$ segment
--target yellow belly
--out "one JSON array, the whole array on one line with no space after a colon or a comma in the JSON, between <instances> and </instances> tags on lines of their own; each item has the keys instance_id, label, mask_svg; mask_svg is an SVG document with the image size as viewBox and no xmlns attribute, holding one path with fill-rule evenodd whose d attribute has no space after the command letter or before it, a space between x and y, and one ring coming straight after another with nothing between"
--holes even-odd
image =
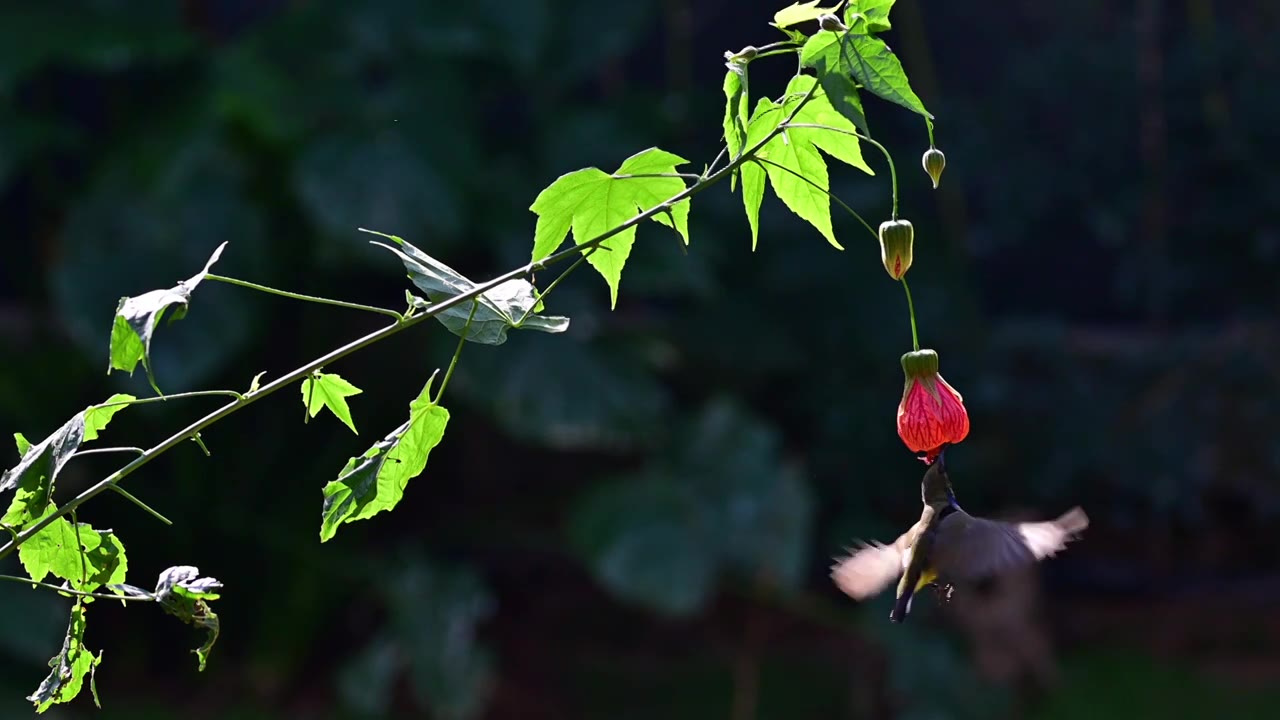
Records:
<instances>
[{"instance_id":1,"label":"yellow belly","mask_svg":"<svg viewBox=\"0 0 1280 720\"><path fill-rule=\"evenodd\" d=\"M937 572L932 568L927 568L922 571L914 589L913 592L917 592L936 581L937 577Z\"/></svg>"}]
</instances>

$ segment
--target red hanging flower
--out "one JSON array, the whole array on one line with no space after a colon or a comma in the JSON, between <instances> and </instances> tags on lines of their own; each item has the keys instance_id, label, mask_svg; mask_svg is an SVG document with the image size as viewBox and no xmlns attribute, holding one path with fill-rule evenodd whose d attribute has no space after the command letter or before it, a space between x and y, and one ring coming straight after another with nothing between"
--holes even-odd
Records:
<instances>
[{"instance_id":1,"label":"red hanging flower","mask_svg":"<svg viewBox=\"0 0 1280 720\"><path fill-rule=\"evenodd\" d=\"M929 464L937 455L944 444L960 443L969 433L969 420L961 395L938 374L939 361L936 351L924 349L903 354L901 361L906 378L903 397L898 408L897 427L899 435L910 450L925 453L924 461Z\"/></svg>"}]
</instances>

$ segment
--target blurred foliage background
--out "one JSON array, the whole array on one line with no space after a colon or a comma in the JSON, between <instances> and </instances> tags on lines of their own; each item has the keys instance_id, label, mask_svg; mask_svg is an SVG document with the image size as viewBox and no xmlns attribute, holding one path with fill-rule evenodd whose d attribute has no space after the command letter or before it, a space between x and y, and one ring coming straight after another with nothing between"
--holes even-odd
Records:
<instances>
[{"instance_id":1,"label":"blurred foliage background","mask_svg":"<svg viewBox=\"0 0 1280 720\"><path fill-rule=\"evenodd\" d=\"M890 538L917 518L919 465L896 438L893 421L910 337L901 293L879 267L876 244L849 218L835 215L840 254L775 200L765 200L760 249L752 254L739 198L722 186L696 198L687 258L667 230L643 227L613 313L600 279L580 271L555 294L549 310L574 318L569 334L514 333L504 347L470 346L445 400L455 419L399 508L318 544L320 489L348 460L396 425L431 370L446 363L456 339L436 325L421 327L330 367L366 390L350 400L360 438L327 415L304 425L298 396L283 392L206 431L211 459L189 444L146 467L127 486L178 524L165 528L114 495L88 505L83 519L115 530L129 548L130 581L146 587L162 568L186 562L224 581L223 635L203 675L189 652L200 637L152 609L96 605L86 641L106 654L97 678L104 710L82 698L50 716L116 718L986 718L1271 717L1280 695L1280 540L1280 325L1280 180L1271 157L1280 131L1280 8L1263 0L991 5L898 0L888 38L937 121L949 168L936 193L917 164L928 142L916 115L871 100L870 119L903 171L903 212L918 228L912 280L924 344L941 352L943 375L965 395L974 432L950 457L958 493L971 513L1040 518L1083 503L1095 523L1081 543L1035 571L1002 580L943 609L924 601L906 626L889 627L886 598L858 607L826 580L829 558L856 537ZM528 259L535 193L560 174L658 145L705 164L720 147L722 51L781 38L766 24L782 0L380 2L87 0L0 5L0 430L42 438L75 411L120 390L146 394L145 378L103 374L115 301L192 275L221 240L231 241L216 272L292 290L399 308L408 284L398 261L355 231L362 226L400 235L471 277L485 278ZM205 283L185 321L161 329L153 354L166 391L246 386L259 369L270 378L376 327L381 319ZM0 588L0 714L21 718L65 627L66 601L13 584ZM107 432L107 443L149 445L206 411L196 399L121 412ZM833 190L875 224L888 215L887 172L833 172ZM59 485L68 496L115 468L108 455L71 462ZM785 60L753 66L752 91L777 94L794 68Z\"/></svg>"}]
</instances>

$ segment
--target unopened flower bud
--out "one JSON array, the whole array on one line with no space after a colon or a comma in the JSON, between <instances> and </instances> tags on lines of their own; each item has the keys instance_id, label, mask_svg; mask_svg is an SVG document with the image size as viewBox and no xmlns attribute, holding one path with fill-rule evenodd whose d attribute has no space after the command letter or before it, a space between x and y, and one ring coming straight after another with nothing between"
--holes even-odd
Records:
<instances>
[{"instance_id":1,"label":"unopened flower bud","mask_svg":"<svg viewBox=\"0 0 1280 720\"><path fill-rule=\"evenodd\" d=\"M726 60L726 65L733 63L744 63L749 62L757 56L758 50L756 47L748 45L737 52L731 51L725 51L724 56Z\"/></svg>"},{"instance_id":2,"label":"unopened flower bud","mask_svg":"<svg viewBox=\"0 0 1280 720\"><path fill-rule=\"evenodd\" d=\"M879 228L879 236L881 249L882 263L891 278L895 280L901 280L911 266L913 257L913 242L914 232L912 224L906 220L890 220L882 223Z\"/></svg>"},{"instance_id":3,"label":"unopened flower bud","mask_svg":"<svg viewBox=\"0 0 1280 720\"><path fill-rule=\"evenodd\" d=\"M818 19L820 29L825 31L836 32L845 32L847 28L840 18L833 14L822 14Z\"/></svg>"},{"instance_id":4,"label":"unopened flower bud","mask_svg":"<svg viewBox=\"0 0 1280 720\"><path fill-rule=\"evenodd\" d=\"M899 435L910 450L925 453L927 460L932 460L945 444L953 444L962 441L969 434L969 419L960 394L946 382L938 372L939 364L937 353L929 348L903 354L901 361L905 376L904 393L897 412L897 427Z\"/></svg>"},{"instance_id":5,"label":"unopened flower bud","mask_svg":"<svg viewBox=\"0 0 1280 720\"><path fill-rule=\"evenodd\" d=\"M945 155L939 150L931 146L922 156L922 166L933 182L933 188L937 190L946 162Z\"/></svg>"}]
</instances>

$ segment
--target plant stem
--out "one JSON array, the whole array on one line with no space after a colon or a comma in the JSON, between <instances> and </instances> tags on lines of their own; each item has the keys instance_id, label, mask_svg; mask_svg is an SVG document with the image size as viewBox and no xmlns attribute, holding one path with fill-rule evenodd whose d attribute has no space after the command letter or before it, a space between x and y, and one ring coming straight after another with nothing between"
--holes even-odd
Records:
<instances>
[{"instance_id":1,"label":"plant stem","mask_svg":"<svg viewBox=\"0 0 1280 720\"><path fill-rule=\"evenodd\" d=\"M172 526L174 523L133 495L117 485L112 485L111 489L131 502L166 525Z\"/></svg>"},{"instance_id":2,"label":"plant stem","mask_svg":"<svg viewBox=\"0 0 1280 720\"><path fill-rule=\"evenodd\" d=\"M99 454L125 452L130 452L141 455L145 454L145 450L135 447L107 447L105 448L94 448L86 450L79 450L74 453L73 457L77 457L94 454Z\"/></svg>"},{"instance_id":3,"label":"plant stem","mask_svg":"<svg viewBox=\"0 0 1280 720\"><path fill-rule=\"evenodd\" d=\"M473 300L472 307L461 333L454 353L451 359L441 384L432 403L438 405L450 380L466 342L466 338L469 331L469 327L471 323L479 304L478 300Z\"/></svg>"},{"instance_id":4,"label":"plant stem","mask_svg":"<svg viewBox=\"0 0 1280 720\"><path fill-rule=\"evenodd\" d=\"M702 176L695 173L636 173L634 174L614 174L610 177L617 179L656 178L674 178L691 180L696 182L702 180Z\"/></svg>"},{"instance_id":5,"label":"plant stem","mask_svg":"<svg viewBox=\"0 0 1280 720\"><path fill-rule=\"evenodd\" d=\"M904 276L900 281L905 293L909 311L913 346L913 350L919 351L920 347L918 337L917 322L911 294L907 283Z\"/></svg>"},{"instance_id":6,"label":"plant stem","mask_svg":"<svg viewBox=\"0 0 1280 720\"><path fill-rule=\"evenodd\" d=\"M830 198L841 206L845 210L859 221L872 235L878 242L879 238L878 233L855 211L836 195L823 188L812 180L797 172L778 163L769 160L765 158L755 158L756 162L772 165L792 174L827 194Z\"/></svg>"},{"instance_id":7,"label":"plant stem","mask_svg":"<svg viewBox=\"0 0 1280 720\"><path fill-rule=\"evenodd\" d=\"M87 597L110 600L130 601L155 602L154 597L150 596L121 595L83 592L35 581L29 578L7 575L0 575L0 580L27 584L54 591L80 597Z\"/></svg>"},{"instance_id":8,"label":"plant stem","mask_svg":"<svg viewBox=\"0 0 1280 720\"><path fill-rule=\"evenodd\" d=\"M597 246L586 252L567 268L562 272L543 290L537 292L535 302L530 307L514 325L517 327L521 326L538 305L544 301L544 300L561 281L588 259L592 253L600 248Z\"/></svg>"},{"instance_id":9,"label":"plant stem","mask_svg":"<svg viewBox=\"0 0 1280 720\"><path fill-rule=\"evenodd\" d=\"M892 219L897 220L898 204L898 184L895 164L888 150L879 142L864 134L856 132L819 124L801 123L789 123L785 123L788 127L822 129L853 136L871 144L879 149L886 158L891 174L892 198Z\"/></svg>"},{"instance_id":10,"label":"plant stem","mask_svg":"<svg viewBox=\"0 0 1280 720\"><path fill-rule=\"evenodd\" d=\"M813 97L819 84L815 83L787 117L756 143L731 161L722 169L683 190L665 201L582 243L513 269L469 290L432 305L419 315L402 319L350 342L303 365L254 391L242 395L233 391L212 391L179 394L172 397L212 394L233 395L235 399L201 418L149 449L142 455L78 494L52 513L33 524L0 548L0 560L10 555L21 545L53 522L119 482L162 454L189 438L194 438L202 430L254 402L300 380L316 369L329 365L364 348L421 323L465 302L472 301L484 293L510 280L524 278L551 265L599 246L610 238L663 212L668 212L672 206L703 191L731 174L781 132ZM154 398L133 403L165 399Z\"/></svg>"},{"instance_id":11,"label":"plant stem","mask_svg":"<svg viewBox=\"0 0 1280 720\"><path fill-rule=\"evenodd\" d=\"M728 145L722 145L720 150L715 157L712 162L708 165L704 175L700 177L700 180L704 180L715 171L715 167L728 151Z\"/></svg>"},{"instance_id":12,"label":"plant stem","mask_svg":"<svg viewBox=\"0 0 1280 720\"><path fill-rule=\"evenodd\" d=\"M400 320L404 317L397 311L379 307L301 294L277 289L251 282L213 274L206 274L204 279L222 282L288 298L321 304L366 311L386 315Z\"/></svg>"},{"instance_id":13,"label":"plant stem","mask_svg":"<svg viewBox=\"0 0 1280 720\"><path fill-rule=\"evenodd\" d=\"M182 399L194 397L215 396L233 397L239 399L244 398L241 393L230 390L206 390L202 391L195 391L144 398L137 398L130 400L104 403L92 407L101 408L119 406L138 405L166 401L176 399Z\"/></svg>"}]
</instances>

